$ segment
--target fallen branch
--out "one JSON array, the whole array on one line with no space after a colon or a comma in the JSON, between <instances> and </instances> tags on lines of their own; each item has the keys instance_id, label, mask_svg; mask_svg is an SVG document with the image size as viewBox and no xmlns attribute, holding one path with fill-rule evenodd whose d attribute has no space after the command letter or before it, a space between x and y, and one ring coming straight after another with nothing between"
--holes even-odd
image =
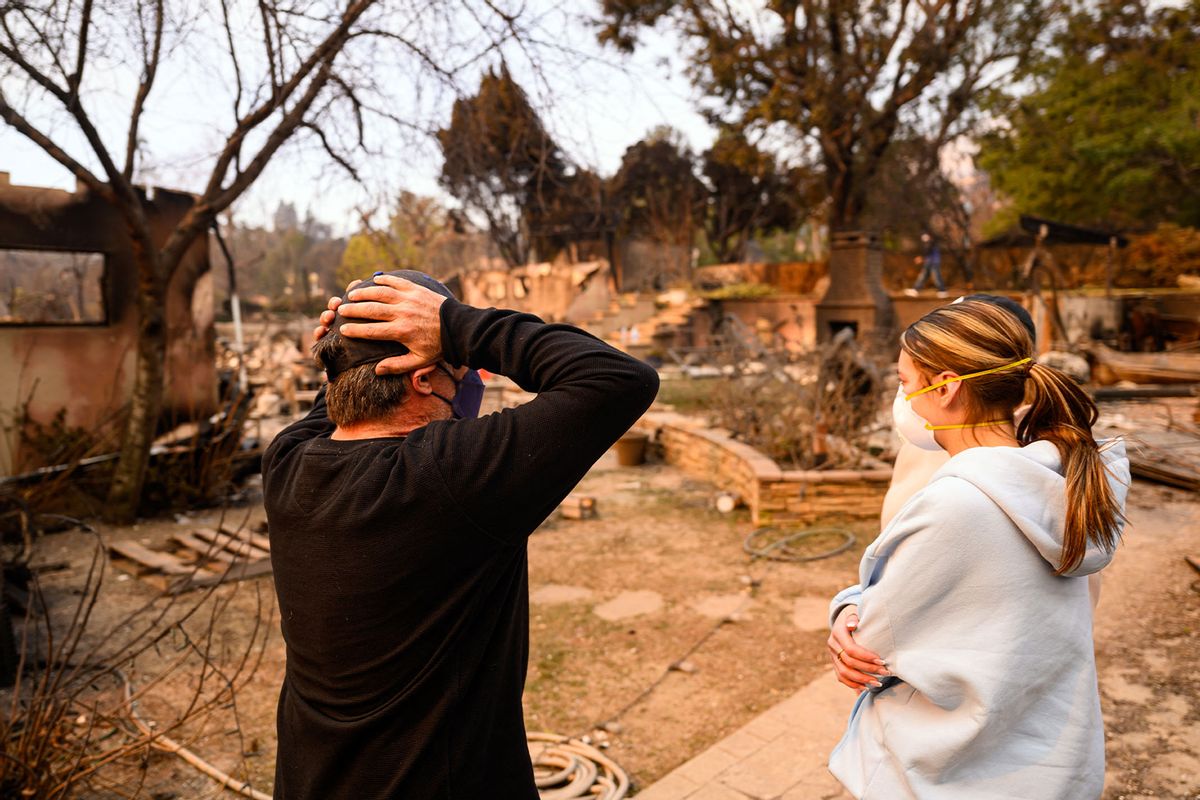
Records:
<instances>
[{"instance_id":1,"label":"fallen branch","mask_svg":"<svg viewBox=\"0 0 1200 800\"><path fill-rule=\"evenodd\" d=\"M124 687L126 705L131 721L146 738L150 745L160 750L176 755L199 771L231 790L255 800L272 800L272 796L252 788L248 782L240 781L223 772L168 736L157 734L154 729L157 724L144 721L138 713L132 691L132 685L126 676L120 674Z\"/></svg>"}]
</instances>

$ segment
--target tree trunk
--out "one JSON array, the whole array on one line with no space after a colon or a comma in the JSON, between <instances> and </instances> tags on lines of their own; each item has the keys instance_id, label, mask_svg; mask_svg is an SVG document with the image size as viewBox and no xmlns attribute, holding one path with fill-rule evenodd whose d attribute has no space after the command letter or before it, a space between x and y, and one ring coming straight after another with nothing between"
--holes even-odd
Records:
<instances>
[{"instance_id":1,"label":"tree trunk","mask_svg":"<svg viewBox=\"0 0 1200 800\"><path fill-rule=\"evenodd\" d=\"M860 223L865 204L864 182L866 174L874 170L855 160L853 149L849 146L828 145L824 157L825 181L830 202L828 222L830 232L856 229ZM837 154L830 153L833 148Z\"/></svg>"},{"instance_id":2,"label":"tree trunk","mask_svg":"<svg viewBox=\"0 0 1200 800\"><path fill-rule=\"evenodd\" d=\"M845 228L845 214L849 193L849 177L844 169L835 158L831 156L827 147L824 159L824 174L826 189L829 199L828 226L831 233Z\"/></svg>"},{"instance_id":3,"label":"tree trunk","mask_svg":"<svg viewBox=\"0 0 1200 800\"><path fill-rule=\"evenodd\" d=\"M127 523L136 519L152 446L160 416L164 390L166 345L166 279L159 276L156 252L147 252L135 241L135 258L138 263L137 309L139 314L134 385L118 463L112 479L105 516L111 521Z\"/></svg>"},{"instance_id":4,"label":"tree trunk","mask_svg":"<svg viewBox=\"0 0 1200 800\"><path fill-rule=\"evenodd\" d=\"M4 564L0 560L0 688L8 688L14 685L20 660L20 653L18 649L12 625L11 615L4 594Z\"/></svg>"}]
</instances>

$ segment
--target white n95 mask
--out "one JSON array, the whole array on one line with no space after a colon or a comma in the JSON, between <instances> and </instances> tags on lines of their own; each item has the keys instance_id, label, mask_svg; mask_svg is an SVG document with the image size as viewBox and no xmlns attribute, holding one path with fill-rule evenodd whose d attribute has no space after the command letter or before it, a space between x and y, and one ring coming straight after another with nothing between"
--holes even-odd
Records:
<instances>
[{"instance_id":1,"label":"white n95 mask","mask_svg":"<svg viewBox=\"0 0 1200 800\"><path fill-rule=\"evenodd\" d=\"M911 408L911 401L906 399L904 390L902 386L898 388L896 397L893 403L892 414L896 430L905 441L923 450L930 451L937 451L942 449L935 437L934 431L927 427L928 422Z\"/></svg>"}]
</instances>

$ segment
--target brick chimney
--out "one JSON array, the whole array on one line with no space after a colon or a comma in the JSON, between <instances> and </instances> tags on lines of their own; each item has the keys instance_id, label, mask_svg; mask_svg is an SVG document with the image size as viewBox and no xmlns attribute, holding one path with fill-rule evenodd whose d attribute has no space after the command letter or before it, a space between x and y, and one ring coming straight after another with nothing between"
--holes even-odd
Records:
<instances>
[{"instance_id":1,"label":"brick chimney","mask_svg":"<svg viewBox=\"0 0 1200 800\"><path fill-rule=\"evenodd\" d=\"M878 234L866 231L839 231L832 234L829 267L830 284L825 295L816 307L817 341L827 341L844 328L851 328L860 343L869 348L894 346L895 316L891 301L882 284L882 250Z\"/></svg>"}]
</instances>

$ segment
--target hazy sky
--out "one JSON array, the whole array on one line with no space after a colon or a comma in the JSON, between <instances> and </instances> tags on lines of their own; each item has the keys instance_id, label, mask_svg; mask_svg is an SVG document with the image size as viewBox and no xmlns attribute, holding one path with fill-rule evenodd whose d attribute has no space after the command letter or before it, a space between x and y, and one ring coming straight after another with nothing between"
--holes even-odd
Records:
<instances>
[{"instance_id":1,"label":"hazy sky","mask_svg":"<svg viewBox=\"0 0 1200 800\"><path fill-rule=\"evenodd\" d=\"M525 53L516 47L505 51L511 71L531 96L558 142L576 162L607 175L617 170L623 151L653 128L666 123L677 128L697 152L709 146L714 132L696 111L695 95L682 71L685 65L678 42L666 34L649 33L635 56L626 57L597 45L594 32L579 16L592 8L591 2L546 2L537 23L540 37L568 50L533 51L543 68L534 72ZM357 208L377 206L379 199L401 188L428 194L441 194L435 182L441 166L440 152L430 140L403 139L401 146L379 145L380 156L360 162L363 187L332 166L312 137L285 147L235 208L236 219L245 223L266 224L280 199L294 203L302 215L306 208L344 234L357 226ZM192 31L177 47L151 95L152 114L142 126L146 149L141 178L167 187L198 190L229 123L230 113L214 113L232 83L228 73L203 38ZM0 171L8 171L14 184L72 188L74 176L22 137L0 123ZM118 66L92 70L85 105L97 117L109 143L123 141L128 90L135 76ZM393 96L412 96L395 111L427 126L446 122L453 96L404 86L404 79L380 67L381 81L394 81ZM50 116L45 122L77 157L88 154L68 121ZM375 138L386 140L389 133L380 125ZM5 91L13 98L16 86L7 81ZM468 80L465 87L473 91L478 81Z\"/></svg>"}]
</instances>

